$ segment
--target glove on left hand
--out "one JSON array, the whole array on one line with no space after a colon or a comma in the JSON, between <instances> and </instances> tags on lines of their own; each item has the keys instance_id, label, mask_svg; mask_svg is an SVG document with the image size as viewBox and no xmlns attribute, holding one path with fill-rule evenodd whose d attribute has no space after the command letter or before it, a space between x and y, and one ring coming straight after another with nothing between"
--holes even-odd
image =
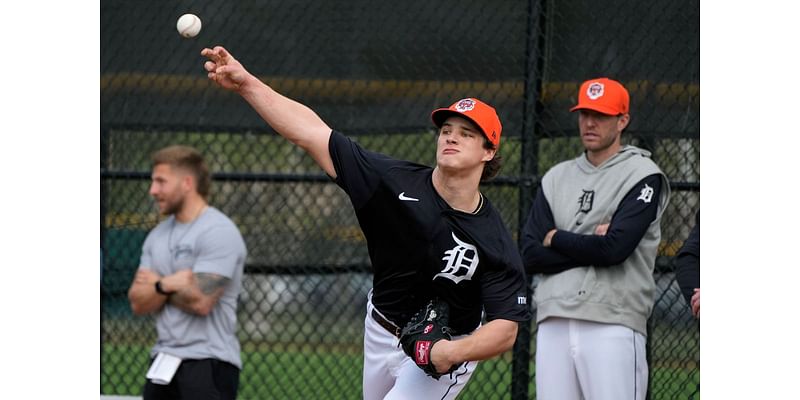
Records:
<instances>
[{"instance_id":1,"label":"glove on left hand","mask_svg":"<svg viewBox=\"0 0 800 400\"><path fill-rule=\"evenodd\" d=\"M415 361L416 365L428 375L438 380L443 375L451 373L461 365L452 365L449 370L443 373L439 373L433 363L430 356L433 345L440 340L444 339L451 340L453 331L448 327L449 315L449 308L448 303L434 299L429 302L426 306L416 313L401 331L400 342L405 353Z\"/></svg>"}]
</instances>

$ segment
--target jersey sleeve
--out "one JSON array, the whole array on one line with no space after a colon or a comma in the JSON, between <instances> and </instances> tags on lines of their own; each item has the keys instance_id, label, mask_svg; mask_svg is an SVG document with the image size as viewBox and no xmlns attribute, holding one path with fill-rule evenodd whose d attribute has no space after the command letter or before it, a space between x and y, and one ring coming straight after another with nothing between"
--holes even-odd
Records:
<instances>
[{"instance_id":1,"label":"jersey sleeve","mask_svg":"<svg viewBox=\"0 0 800 400\"><path fill-rule=\"evenodd\" d=\"M694 293L694 289L700 287L700 230L699 209L695 219L695 225L679 251L676 258L676 279L685 298L687 303L691 303L691 298Z\"/></svg>"},{"instance_id":2,"label":"jersey sleeve","mask_svg":"<svg viewBox=\"0 0 800 400\"><path fill-rule=\"evenodd\" d=\"M526 223L521 234L521 250L523 263L526 273L531 274L541 273L550 274L557 273L580 265L576 261L554 249L546 247L542 244L545 236L550 230L555 228L555 222L549 205L541 187L539 187Z\"/></svg>"},{"instance_id":3,"label":"jersey sleeve","mask_svg":"<svg viewBox=\"0 0 800 400\"><path fill-rule=\"evenodd\" d=\"M333 131L329 140L329 150L337 176L335 181L349 196L355 208L359 209L370 199L377 188L383 174L395 160L384 155L363 149L359 144L337 131Z\"/></svg>"},{"instance_id":4,"label":"jersey sleeve","mask_svg":"<svg viewBox=\"0 0 800 400\"><path fill-rule=\"evenodd\" d=\"M231 225L223 225L214 225L199 237L197 243L199 252L193 267L193 273L212 273L229 278L233 278L238 266L246 255L244 249L243 240L237 228Z\"/></svg>"},{"instance_id":5,"label":"jersey sleeve","mask_svg":"<svg viewBox=\"0 0 800 400\"><path fill-rule=\"evenodd\" d=\"M492 267L485 270L481 279L481 295L485 314L487 321L498 319L505 319L515 321L525 321L531 319L531 309L529 305L527 294L528 284L518 249L505 227L501 225L496 235L502 238L502 248L500 254L505 254Z\"/></svg>"},{"instance_id":6,"label":"jersey sleeve","mask_svg":"<svg viewBox=\"0 0 800 400\"><path fill-rule=\"evenodd\" d=\"M658 201L645 202L639 198L639 194L646 185L653 189L652 199L660 198L662 180L660 174L654 174L646 177L636 184L626 195L613 215L605 235L586 234L580 234L559 230L555 233L551 241L551 247L563 254L567 254L581 265L608 266L619 264L632 254L646 232L649 226L656 218L659 205Z\"/></svg>"}]
</instances>

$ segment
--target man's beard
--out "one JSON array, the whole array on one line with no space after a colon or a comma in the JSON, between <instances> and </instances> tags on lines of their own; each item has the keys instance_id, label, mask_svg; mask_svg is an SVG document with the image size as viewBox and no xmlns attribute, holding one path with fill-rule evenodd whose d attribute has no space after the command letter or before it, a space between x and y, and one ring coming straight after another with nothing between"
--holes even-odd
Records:
<instances>
[{"instance_id":1,"label":"man's beard","mask_svg":"<svg viewBox=\"0 0 800 400\"><path fill-rule=\"evenodd\" d=\"M174 202L167 202L165 207L161 214L165 216L174 215L176 215L182 209L183 205L183 201L182 199Z\"/></svg>"}]
</instances>

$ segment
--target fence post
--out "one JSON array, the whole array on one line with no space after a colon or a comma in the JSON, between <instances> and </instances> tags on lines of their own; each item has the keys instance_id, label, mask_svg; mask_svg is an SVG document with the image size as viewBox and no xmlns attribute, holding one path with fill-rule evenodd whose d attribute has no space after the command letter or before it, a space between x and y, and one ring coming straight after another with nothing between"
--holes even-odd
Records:
<instances>
[{"instance_id":1,"label":"fence post","mask_svg":"<svg viewBox=\"0 0 800 400\"><path fill-rule=\"evenodd\" d=\"M538 155L538 115L542 108L540 100L541 86L541 73L543 57L545 17L545 0L530 0L528 4L528 14L524 85L522 126L520 134L521 142L521 177L519 191L518 238L524 224L538 184L537 173ZM529 397L528 388L532 377L529 367L532 354L530 349L534 320L529 323L520 325L513 351L512 376L512 399L523 400ZM531 300L528 305L532 307L532 280L529 280L527 297Z\"/></svg>"}]
</instances>

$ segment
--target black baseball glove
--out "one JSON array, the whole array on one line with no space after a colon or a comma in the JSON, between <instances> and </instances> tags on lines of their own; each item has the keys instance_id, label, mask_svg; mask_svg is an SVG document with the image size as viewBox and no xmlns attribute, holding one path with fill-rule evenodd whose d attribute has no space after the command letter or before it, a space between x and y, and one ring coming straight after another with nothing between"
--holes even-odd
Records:
<instances>
[{"instance_id":1,"label":"black baseball glove","mask_svg":"<svg viewBox=\"0 0 800 400\"><path fill-rule=\"evenodd\" d=\"M453 365L446 373L438 373L430 357L431 349L435 343L443 339L452 340L452 330L448 327L449 315L449 307L446 302L435 299L430 301L427 305L415 314L402 330L399 340L404 352L415 361L418 367L422 369L426 374L438 380L443 375L451 373L457 369L460 365Z\"/></svg>"}]
</instances>

